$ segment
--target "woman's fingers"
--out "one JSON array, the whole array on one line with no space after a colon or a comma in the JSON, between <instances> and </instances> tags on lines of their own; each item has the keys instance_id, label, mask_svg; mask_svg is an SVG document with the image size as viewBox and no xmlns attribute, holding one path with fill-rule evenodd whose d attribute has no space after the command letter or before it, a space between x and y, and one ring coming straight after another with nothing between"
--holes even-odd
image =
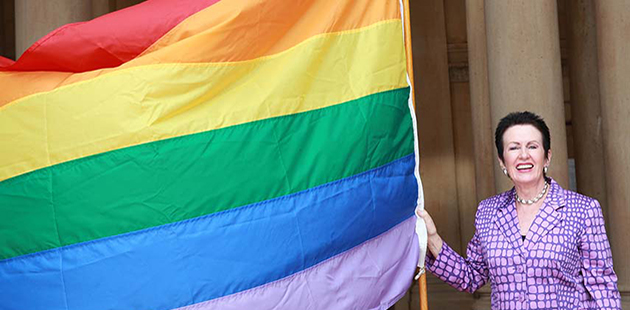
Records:
<instances>
[{"instance_id":1,"label":"woman's fingers","mask_svg":"<svg viewBox=\"0 0 630 310\"><path fill-rule=\"evenodd\" d=\"M427 238L428 236L427 243L428 249L433 256L433 257L437 257L441 251L443 243L441 237L437 234L437 230L433 221L431 217L427 211L423 210L416 210L418 216L420 216L425 222L426 227L427 231Z\"/></svg>"},{"instance_id":2,"label":"woman's fingers","mask_svg":"<svg viewBox=\"0 0 630 310\"><path fill-rule=\"evenodd\" d=\"M427 233L429 236L437 234L437 230L433 221L431 217L427 211L425 210L419 210L417 213L425 222L427 230Z\"/></svg>"}]
</instances>

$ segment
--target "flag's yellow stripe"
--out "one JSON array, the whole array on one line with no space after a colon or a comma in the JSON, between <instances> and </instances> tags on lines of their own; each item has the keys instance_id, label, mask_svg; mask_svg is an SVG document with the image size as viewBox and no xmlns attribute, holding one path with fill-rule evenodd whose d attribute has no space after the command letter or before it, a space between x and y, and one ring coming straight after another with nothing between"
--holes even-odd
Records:
<instances>
[{"instance_id":1,"label":"flag's yellow stripe","mask_svg":"<svg viewBox=\"0 0 630 310\"><path fill-rule=\"evenodd\" d=\"M163 64L134 67L24 98L21 103L5 106L0 113L0 181L26 172L71 160L138 144L230 126L272 117L297 113L329 106L379 92L407 86L405 75L406 66L401 24L400 20L390 20L360 29L316 36L279 54L249 61L226 63L180 64Z\"/></svg>"},{"instance_id":2,"label":"flag's yellow stripe","mask_svg":"<svg viewBox=\"0 0 630 310\"><path fill-rule=\"evenodd\" d=\"M76 74L64 72L0 72L0 83L3 87L0 97L0 107L28 95L51 90L58 87L91 79L110 72L137 66L162 63L178 63L239 61L272 55L286 50L313 36L361 28L383 21L400 18L399 5L397 1L385 0L312 0L290 1L283 0L243 1L223 0L201 11L185 20L166 34L138 57L117 68L99 70Z\"/></svg>"}]
</instances>

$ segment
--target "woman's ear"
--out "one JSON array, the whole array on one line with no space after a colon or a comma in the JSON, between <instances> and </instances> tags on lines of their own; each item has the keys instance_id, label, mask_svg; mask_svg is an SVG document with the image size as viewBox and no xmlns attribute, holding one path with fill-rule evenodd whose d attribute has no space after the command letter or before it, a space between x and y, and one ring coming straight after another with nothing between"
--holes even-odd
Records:
<instances>
[{"instance_id":1,"label":"woman's ear","mask_svg":"<svg viewBox=\"0 0 630 310\"><path fill-rule=\"evenodd\" d=\"M505 175L506 176L511 179L511 178L503 161L502 159L501 161L501 158L497 156L497 160L499 161L500 169L501 167L502 171Z\"/></svg>"},{"instance_id":2,"label":"woman's ear","mask_svg":"<svg viewBox=\"0 0 630 310\"><path fill-rule=\"evenodd\" d=\"M549 166L552 158L552 151L550 148L547 153L546 162L546 166Z\"/></svg>"}]
</instances>

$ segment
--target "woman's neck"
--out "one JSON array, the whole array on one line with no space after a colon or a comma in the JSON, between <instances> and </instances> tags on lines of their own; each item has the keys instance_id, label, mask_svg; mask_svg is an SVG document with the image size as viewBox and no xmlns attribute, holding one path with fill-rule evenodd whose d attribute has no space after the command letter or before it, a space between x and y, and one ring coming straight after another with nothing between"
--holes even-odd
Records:
<instances>
[{"instance_id":1,"label":"woman's neck","mask_svg":"<svg viewBox=\"0 0 630 310\"><path fill-rule=\"evenodd\" d=\"M528 184L515 184L515 189L518 196L522 199L530 200L538 196L543 190L545 186L546 180L542 179L534 183Z\"/></svg>"}]
</instances>

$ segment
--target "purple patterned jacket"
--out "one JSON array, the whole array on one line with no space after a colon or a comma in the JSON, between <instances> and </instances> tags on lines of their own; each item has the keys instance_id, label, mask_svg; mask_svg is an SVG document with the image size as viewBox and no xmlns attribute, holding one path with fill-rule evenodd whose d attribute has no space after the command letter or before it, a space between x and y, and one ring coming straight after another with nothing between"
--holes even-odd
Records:
<instances>
[{"instance_id":1,"label":"purple patterned jacket","mask_svg":"<svg viewBox=\"0 0 630 310\"><path fill-rule=\"evenodd\" d=\"M562 188L551 179L550 191L534 220L524 242L520 234L515 206L514 189L482 201L478 208L475 223L476 231L467 248L467 259L463 258L445 243L436 260L428 251L426 263L428 270L458 290L473 292L490 280L492 309L621 309L619 292L617 286L617 277L614 271L610 247L605 230L601 207L596 200Z\"/></svg>"}]
</instances>

